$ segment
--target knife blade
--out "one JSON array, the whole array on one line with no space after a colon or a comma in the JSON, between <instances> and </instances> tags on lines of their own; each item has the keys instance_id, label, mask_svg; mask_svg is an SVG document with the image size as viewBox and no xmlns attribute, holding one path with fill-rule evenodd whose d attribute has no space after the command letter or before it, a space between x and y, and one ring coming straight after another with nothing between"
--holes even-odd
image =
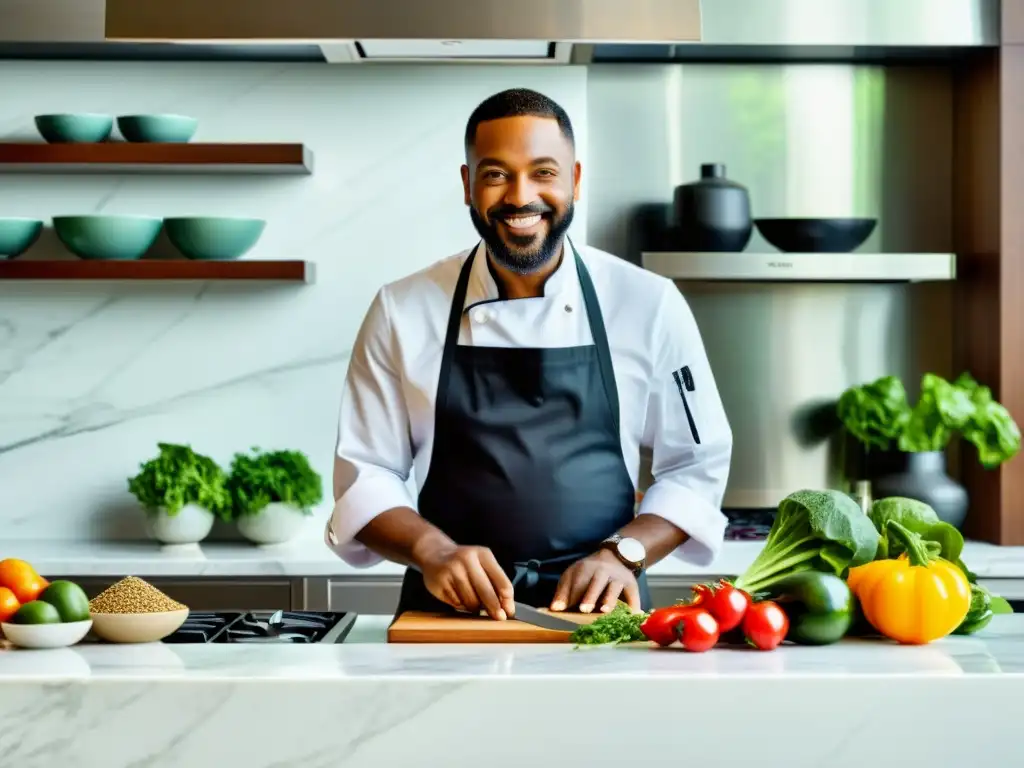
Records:
<instances>
[{"instance_id":1,"label":"knife blade","mask_svg":"<svg viewBox=\"0 0 1024 768\"><path fill-rule=\"evenodd\" d=\"M557 615L540 610L524 603L516 601L514 604L515 608L515 615L512 619L550 630L573 632L581 625L571 620L563 618Z\"/></svg>"}]
</instances>

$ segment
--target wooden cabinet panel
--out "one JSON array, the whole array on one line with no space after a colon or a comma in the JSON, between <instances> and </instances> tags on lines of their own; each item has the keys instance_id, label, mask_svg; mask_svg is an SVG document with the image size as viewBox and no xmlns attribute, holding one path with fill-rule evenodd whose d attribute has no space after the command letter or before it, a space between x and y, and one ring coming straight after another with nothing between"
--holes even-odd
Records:
<instances>
[{"instance_id":1,"label":"wooden cabinet panel","mask_svg":"<svg viewBox=\"0 0 1024 768\"><path fill-rule=\"evenodd\" d=\"M1024 221L1017 208L1024 197L1024 72L1024 45L1005 45L999 50L977 52L963 65L956 80L954 127L954 179L955 245L958 255L958 297L955 348L956 371L966 370L988 387L1019 423L1024 423L1024 390L1020 385L1024 372L1024 315L1019 294L1024 281ZM963 445L961 475L970 495L971 505L964 532L970 537L1002 545L1024 545L1024 456L1018 456L995 470L983 469L972 446ZM1015 3L1009 19L1024 40L1024 3Z\"/></svg>"}]
</instances>

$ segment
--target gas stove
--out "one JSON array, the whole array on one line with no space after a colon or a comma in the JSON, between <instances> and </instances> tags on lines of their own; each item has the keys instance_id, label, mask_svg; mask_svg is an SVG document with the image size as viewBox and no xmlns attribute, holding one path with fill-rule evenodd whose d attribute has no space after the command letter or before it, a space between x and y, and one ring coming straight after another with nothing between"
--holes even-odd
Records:
<instances>
[{"instance_id":1,"label":"gas stove","mask_svg":"<svg viewBox=\"0 0 1024 768\"><path fill-rule=\"evenodd\" d=\"M263 611L241 612L220 611L216 612L191 612L182 627L162 641L169 644L240 643L339 643L344 641L355 622L356 614L337 612L287 611Z\"/></svg>"},{"instance_id":2,"label":"gas stove","mask_svg":"<svg viewBox=\"0 0 1024 768\"><path fill-rule=\"evenodd\" d=\"M774 520L775 510L771 509L727 509L723 511L728 520L724 539L732 541L759 540L766 539Z\"/></svg>"}]
</instances>

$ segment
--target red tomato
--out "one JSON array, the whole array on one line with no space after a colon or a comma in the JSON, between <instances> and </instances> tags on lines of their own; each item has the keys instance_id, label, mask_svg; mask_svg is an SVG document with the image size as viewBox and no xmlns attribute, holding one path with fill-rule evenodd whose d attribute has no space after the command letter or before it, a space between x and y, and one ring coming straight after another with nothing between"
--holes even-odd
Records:
<instances>
[{"instance_id":1,"label":"red tomato","mask_svg":"<svg viewBox=\"0 0 1024 768\"><path fill-rule=\"evenodd\" d=\"M742 622L742 629L748 644L759 650L772 650L782 643L786 636L789 626L788 618L784 612L776 603L769 601L752 603L747 610Z\"/></svg>"},{"instance_id":2,"label":"red tomato","mask_svg":"<svg viewBox=\"0 0 1024 768\"><path fill-rule=\"evenodd\" d=\"M750 596L744 591L736 588L729 582L723 580L712 590L707 590L706 597L702 600L703 604L716 620L722 633L729 632L740 625L751 602Z\"/></svg>"},{"instance_id":3,"label":"red tomato","mask_svg":"<svg viewBox=\"0 0 1024 768\"><path fill-rule=\"evenodd\" d=\"M704 652L715 646L719 639L719 626L711 613L701 608L693 608L682 617L681 623L680 642L684 649L693 652Z\"/></svg>"},{"instance_id":4,"label":"red tomato","mask_svg":"<svg viewBox=\"0 0 1024 768\"><path fill-rule=\"evenodd\" d=\"M706 584L697 584L692 587L693 596L691 600L688 604L692 606L704 604L708 602L712 595L712 589L710 585Z\"/></svg>"},{"instance_id":5,"label":"red tomato","mask_svg":"<svg viewBox=\"0 0 1024 768\"><path fill-rule=\"evenodd\" d=\"M674 605L657 609L650 614L641 625L640 629L648 639L664 647L669 646L679 639L680 625L682 619L686 614L696 609L691 605Z\"/></svg>"}]
</instances>

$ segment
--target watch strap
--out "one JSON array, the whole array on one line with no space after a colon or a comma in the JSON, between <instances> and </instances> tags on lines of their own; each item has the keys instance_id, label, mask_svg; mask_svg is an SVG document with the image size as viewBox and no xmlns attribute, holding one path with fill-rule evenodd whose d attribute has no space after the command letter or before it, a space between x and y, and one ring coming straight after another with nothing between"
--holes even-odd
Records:
<instances>
[{"instance_id":1,"label":"watch strap","mask_svg":"<svg viewBox=\"0 0 1024 768\"><path fill-rule=\"evenodd\" d=\"M619 561L633 572L634 576L639 576L643 570L647 559L637 562L626 559L620 551L618 545L625 538L619 534L615 534L605 539L602 543L602 547L609 550L616 556Z\"/></svg>"}]
</instances>

